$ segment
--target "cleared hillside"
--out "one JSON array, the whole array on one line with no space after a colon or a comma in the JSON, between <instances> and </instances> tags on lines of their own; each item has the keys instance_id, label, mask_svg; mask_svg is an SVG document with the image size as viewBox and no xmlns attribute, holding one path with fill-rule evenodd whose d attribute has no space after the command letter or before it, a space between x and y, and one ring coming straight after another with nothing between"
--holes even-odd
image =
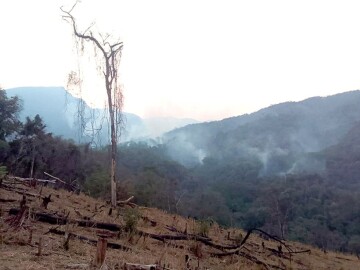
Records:
<instances>
[{"instance_id":1,"label":"cleared hillside","mask_svg":"<svg viewBox=\"0 0 360 270\"><path fill-rule=\"evenodd\" d=\"M0 193L1 208L0 225L0 269L100 269L93 266L96 252L95 244L100 233L107 234L109 244L103 269L124 269L124 263L132 263L148 265L157 264L157 269L186 269L185 256L189 255L188 269L359 269L360 261L357 257L341 253L327 252L298 243L278 241L270 238L264 234L252 233L246 239L246 232L235 228L224 228L214 223L207 224L152 208L141 207L133 204L120 206L109 215L110 207L106 202L89 197L84 194L77 194L60 189L56 190L52 188L43 186L33 181L28 182L6 179L1 182ZM46 210L42 202L50 195L50 200ZM50 224L51 217L55 218L58 224ZM108 224L107 229L101 228L100 224ZM68 238L60 234L70 235ZM64 240L68 239L68 246ZM39 252L39 245L43 248Z\"/></svg>"}]
</instances>

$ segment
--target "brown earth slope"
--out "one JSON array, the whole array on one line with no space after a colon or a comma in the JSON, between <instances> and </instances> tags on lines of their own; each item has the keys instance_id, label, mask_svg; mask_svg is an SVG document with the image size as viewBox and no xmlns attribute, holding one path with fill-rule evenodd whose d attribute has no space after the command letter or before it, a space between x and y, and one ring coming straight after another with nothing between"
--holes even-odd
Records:
<instances>
[{"instance_id":1,"label":"brown earth slope","mask_svg":"<svg viewBox=\"0 0 360 270\"><path fill-rule=\"evenodd\" d=\"M132 205L120 206L109 215L110 207L106 202L92 198L83 194L77 194L63 190L8 179L2 181L0 188L0 269L100 269L95 266L96 243L100 236L106 235L108 244L105 261L101 269L123 269L126 263L146 265L156 265L156 269L298 269L360 269L360 260L354 256L332 252L324 252L316 248L293 242L282 242L255 231L246 238L246 232L233 228L223 228L215 223L209 225L176 215L167 213L161 210ZM43 202L51 193L51 200L45 209ZM184 258L189 258L187 264Z\"/></svg>"}]
</instances>

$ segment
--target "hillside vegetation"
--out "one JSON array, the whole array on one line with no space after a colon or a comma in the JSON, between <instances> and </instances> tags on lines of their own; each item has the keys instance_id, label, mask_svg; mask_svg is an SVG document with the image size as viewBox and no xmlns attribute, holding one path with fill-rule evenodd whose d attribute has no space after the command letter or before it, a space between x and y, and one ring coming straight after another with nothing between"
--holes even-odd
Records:
<instances>
[{"instance_id":1,"label":"hillside vegetation","mask_svg":"<svg viewBox=\"0 0 360 270\"><path fill-rule=\"evenodd\" d=\"M124 143L119 146L118 156L119 164L117 173L119 182L118 193L120 200L135 196L134 203L147 207L157 207L168 212L202 220L214 220L223 226L238 227L245 229L259 228L281 239L304 242L318 247L325 251L332 250L360 254L360 182L359 178L360 166L359 116L360 92L354 91L325 98L313 98L300 102L275 105L255 113L214 122L195 124L170 132L164 136L162 145L154 141ZM16 115L20 110L18 98L8 98L1 90L0 158L3 174L42 179L45 172L56 176L89 195L105 199L109 197L108 147L96 147L89 143L80 145L47 132L47 128L39 115L20 122Z\"/></svg>"}]
</instances>

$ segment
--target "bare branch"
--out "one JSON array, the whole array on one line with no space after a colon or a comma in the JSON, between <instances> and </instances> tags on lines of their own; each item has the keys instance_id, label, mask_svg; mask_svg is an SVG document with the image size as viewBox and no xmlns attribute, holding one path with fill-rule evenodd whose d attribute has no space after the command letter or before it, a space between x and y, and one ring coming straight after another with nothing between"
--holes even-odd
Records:
<instances>
[{"instance_id":1,"label":"bare branch","mask_svg":"<svg viewBox=\"0 0 360 270\"><path fill-rule=\"evenodd\" d=\"M72 25L73 30L75 37L81 41L88 41L94 43L94 48L98 48L101 52L103 56L103 61L100 63L105 65L102 69L105 82L105 87L108 99L108 108L110 121L111 141L111 201L113 206L116 206L116 189L115 174L116 160L118 125L120 123L117 118L121 118L120 114L122 106L122 95L119 87L117 78L118 76L118 67L120 63L121 53L123 47L123 43L119 41L111 45L107 40L111 35L107 34L104 36L99 33L100 39L96 38L90 30L93 24L83 32L80 32L77 27L75 19L71 13L74 7L69 12L60 7L63 14L63 18ZM117 91L120 91L120 101L119 103Z\"/></svg>"}]
</instances>

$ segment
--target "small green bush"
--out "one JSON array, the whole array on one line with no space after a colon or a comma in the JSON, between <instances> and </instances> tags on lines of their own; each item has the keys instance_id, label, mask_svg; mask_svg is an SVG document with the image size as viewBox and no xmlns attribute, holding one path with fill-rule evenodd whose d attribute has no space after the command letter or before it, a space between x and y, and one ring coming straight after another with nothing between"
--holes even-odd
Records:
<instances>
[{"instance_id":1,"label":"small green bush","mask_svg":"<svg viewBox=\"0 0 360 270\"><path fill-rule=\"evenodd\" d=\"M7 170L6 166L0 166L0 179L3 179L7 174Z\"/></svg>"},{"instance_id":2,"label":"small green bush","mask_svg":"<svg viewBox=\"0 0 360 270\"><path fill-rule=\"evenodd\" d=\"M198 234L204 237L207 237L209 233L211 225L211 222L208 220L201 220L198 225Z\"/></svg>"},{"instance_id":3,"label":"small green bush","mask_svg":"<svg viewBox=\"0 0 360 270\"><path fill-rule=\"evenodd\" d=\"M104 169L103 170L99 170L94 172L88 177L83 185L83 188L85 192L91 196L98 198L100 197L103 198L107 198L111 195L109 194L110 186L110 177L108 172Z\"/></svg>"},{"instance_id":4,"label":"small green bush","mask_svg":"<svg viewBox=\"0 0 360 270\"><path fill-rule=\"evenodd\" d=\"M135 208L129 208L125 210L124 218L125 224L125 231L132 233L136 231L137 225L140 218L140 214L138 210Z\"/></svg>"}]
</instances>

